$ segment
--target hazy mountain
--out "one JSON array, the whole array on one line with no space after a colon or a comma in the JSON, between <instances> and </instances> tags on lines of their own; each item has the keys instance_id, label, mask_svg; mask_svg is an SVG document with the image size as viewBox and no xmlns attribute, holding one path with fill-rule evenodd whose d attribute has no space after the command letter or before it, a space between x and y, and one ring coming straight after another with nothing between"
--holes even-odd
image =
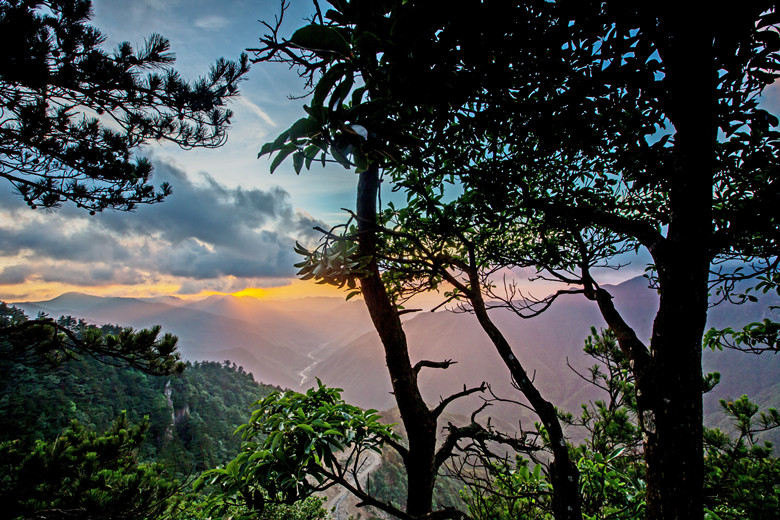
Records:
<instances>
[{"instance_id":1,"label":"hazy mountain","mask_svg":"<svg viewBox=\"0 0 780 520\"><path fill-rule=\"evenodd\" d=\"M161 325L164 331L179 336L179 349L186 359L216 361L231 360L254 374L257 379L267 383L292 388L299 388L302 373L318 358L318 352L327 352L331 343L339 339L345 341L359 335L371 327L365 307L359 302L346 302L339 298L313 298L309 301L282 301L270 303L253 298L238 298L231 296L215 296L193 302L171 297L145 299L97 297L78 293L67 293L47 301L14 303L32 317L43 312L54 318L64 315L70 315L97 324L113 323L139 328Z\"/></svg>"},{"instance_id":2,"label":"hazy mountain","mask_svg":"<svg viewBox=\"0 0 780 520\"><path fill-rule=\"evenodd\" d=\"M195 302L172 298L141 299L125 298L102 298L70 292L50 301L16 303L33 317L41 310L56 318L64 313L96 323L116 323L140 328L157 324L180 337L180 349L187 360L232 360L254 374L261 381L296 389L312 386L315 376L332 386L343 388L346 400L361 406L384 409L394 406L382 348L362 302L320 297L277 301L217 295ZM592 363L581 351L592 326L605 327L596 305L578 294L559 298L543 315L525 320L506 310L492 311L495 322L512 344L515 352L546 397L561 408L576 411L581 403L599 396L595 389L586 385L566 363L582 372ZM423 394L432 403L467 386L476 386L488 380L497 395L514 400L519 398L498 355L473 316L442 311L434 313L419 313L408 318L405 325L412 361L453 359L458 362L446 370L425 368L419 373ZM743 393L768 399L774 394L766 391L780 383L780 358L772 355L756 356L732 351L704 352L704 370L722 372L722 384L705 399L705 411L716 411L718 397L737 397ZM618 309L643 340L648 340L659 298L642 277L609 288ZM710 313L710 326L738 326L772 315L778 320L778 312L769 310L768 305L778 303L776 296L758 304L716 306ZM490 407L491 414L513 421L529 418L515 405L503 404ZM482 402L476 398L452 406L452 412L469 413Z\"/></svg>"},{"instance_id":3,"label":"hazy mountain","mask_svg":"<svg viewBox=\"0 0 780 520\"><path fill-rule=\"evenodd\" d=\"M557 406L576 412L581 404L589 399L602 398L597 390L583 382L566 362L582 373L593 363L581 350L592 326L602 328L606 326L595 304L578 294L557 300L546 312L532 319L522 319L507 310L492 310L494 320L512 345L515 353L535 380L544 395ZM436 313L419 314L405 324L412 362L422 359L440 360L451 359L459 362L446 370L425 368L420 374L422 391L430 403L461 389L463 385L478 386L482 380L489 381L495 393L505 398L519 399L519 393L512 387L507 370L474 317L468 314ZM357 405L382 409L393 405L390 381L384 365L384 357L376 332L370 332L345 345L311 370L308 385L315 375L330 385L344 388L347 400ZM721 384L711 393L705 396L705 412L718 411L718 399L747 394L767 406L780 404L780 397L765 391L780 382L780 358L771 354L759 356L733 351L708 351L704 352L704 370L722 372ZM623 316L643 340L648 341L658 303L657 292L648 288L645 278L639 278L608 288ZM761 304L732 305L724 304L711 309L708 326L739 326L770 316L779 319L777 311L769 311L768 306L780 303L777 298L765 298ZM501 404L488 409L493 414L510 421L514 418L528 420L529 416L515 405ZM474 399L452 406L453 412L468 413L482 401Z\"/></svg>"},{"instance_id":4,"label":"hazy mountain","mask_svg":"<svg viewBox=\"0 0 780 520\"><path fill-rule=\"evenodd\" d=\"M254 374L258 379L275 385L294 386L299 380L298 373L308 365L309 361L306 355L277 342L272 334L266 334L263 326L256 326L243 320L203 311L193 308L131 298L104 298L70 293L49 301L15 304L34 317L40 309L53 317L71 315L96 324L113 323L139 328L162 325L164 331L173 333L179 337L179 350L186 359L195 360L221 361L230 359Z\"/></svg>"}]
</instances>

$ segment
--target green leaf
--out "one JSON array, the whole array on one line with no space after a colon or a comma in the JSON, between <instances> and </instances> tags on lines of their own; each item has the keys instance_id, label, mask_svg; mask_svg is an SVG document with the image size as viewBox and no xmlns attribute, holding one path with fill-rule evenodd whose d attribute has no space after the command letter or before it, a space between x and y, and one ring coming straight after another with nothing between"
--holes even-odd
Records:
<instances>
[{"instance_id":1,"label":"green leaf","mask_svg":"<svg viewBox=\"0 0 780 520\"><path fill-rule=\"evenodd\" d=\"M288 130L288 138L292 141L304 137L310 137L318 132L320 128L318 123L310 118L301 118L294 123Z\"/></svg>"},{"instance_id":2,"label":"green leaf","mask_svg":"<svg viewBox=\"0 0 780 520\"><path fill-rule=\"evenodd\" d=\"M348 95L351 90L354 83L352 75L348 75L334 90L332 95L328 104L328 109L332 112L340 106Z\"/></svg>"},{"instance_id":3,"label":"green leaf","mask_svg":"<svg viewBox=\"0 0 780 520\"><path fill-rule=\"evenodd\" d=\"M361 173L367 170L369 165L368 161L366 157L358 148L353 151L353 157L356 169L356 173Z\"/></svg>"},{"instance_id":4,"label":"green leaf","mask_svg":"<svg viewBox=\"0 0 780 520\"><path fill-rule=\"evenodd\" d=\"M334 52L345 56L350 53L350 46L341 34L336 30L332 28L316 24L312 24L296 30L290 39L291 43L302 48L314 51Z\"/></svg>"},{"instance_id":5,"label":"green leaf","mask_svg":"<svg viewBox=\"0 0 780 520\"><path fill-rule=\"evenodd\" d=\"M303 153L299 152L297 152L293 154L293 166L296 173L296 174L300 174L300 172L303 166L304 161L304 157Z\"/></svg>"},{"instance_id":6,"label":"green leaf","mask_svg":"<svg viewBox=\"0 0 780 520\"><path fill-rule=\"evenodd\" d=\"M309 425L307 424L301 423L296 426L296 429L300 429L312 434L315 434L315 430Z\"/></svg>"},{"instance_id":7,"label":"green leaf","mask_svg":"<svg viewBox=\"0 0 780 520\"><path fill-rule=\"evenodd\" d=\"M297 148L293 146L289 146L284 148L280 150L274 158L271 164L270 169L270 173L272 174L290 154L297 150Z\"/></svg>"},{"instance_id":8,"label":"green leaf","mask_svg":"<svg viewBox=\"0 0 780 520\"><path fill-rule=\"evenodd\" d=\"M342 79L349 70L346 64L337 64L330 68L320 79L315 87L310 114L315 118L315 114L322 114L324 102L332 88Z\"/></svg>"},{"instance_id":9,"label":"green leaf","mask_svg":"<svg viewBox=\"0 0 780 520\"><path fill-rule=\"evenodd\" d=\"M342 148L337 146L333 145L330 150L332 155L337 162L343 166L348 169L352 166L347 156L349 152L348 153L347 147Z\"/></svg>"}]
</instances>

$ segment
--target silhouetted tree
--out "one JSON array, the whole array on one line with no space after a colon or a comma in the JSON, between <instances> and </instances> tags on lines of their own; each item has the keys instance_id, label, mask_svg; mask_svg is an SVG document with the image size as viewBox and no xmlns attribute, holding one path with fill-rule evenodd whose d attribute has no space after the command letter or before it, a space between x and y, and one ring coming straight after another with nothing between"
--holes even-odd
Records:
<instances>
[{"instance_id":1,"label":"silhouetted tree","mask_svg":"<svg viewBox=\"0 0 780 520\"><path fill-rule=\"evenodd\" d=\"M706 24L694 10L684 15L674 3L635 4L622 2L471 2L456 9L441 1L334 2L330 11L320 11L288 42L272 32L257 57L297 65L313 91L307 115L261 151L276 154L272 166L291 155L296 171L328 156L361 173L359 192L375 194L380 165L413 204L411 234L426 232L425 238L444 237L434 255L471 255L487 272L504 267L530 267L566 287L539 302L510 292L501 303L526 317L539 313L564 294L579 294L594 302L614 334L635 375L638 417L646 448L648 518L701 518L703 502L702 388L701 351L710 293L740 301L739 283L776 283L780 230L776 207L780 203L777 118L758 106L758 95L780 75L780 37L776 4L764 1L710 12ZM649 344L641 340L597 280L599 267L619 267L621 253L641 250L653 257L648 274L661 299ZM376 207L363 211L358 203L357 254L345 255L343 279L364 255L376 261L388 232L378 226ZM396 310L369 294L381 275L378 267L360 277L369 308ZM408 273L421 279L444 275L420 261ZM474 248L459 248L444 239L463 235ZM386 328L393 318L386 312L374 320ZM452 203L445 191L449 181L458 186ZM472 291L491 282L488 278L469 282ZM333 260L325 253L320 272ZM419 258L417 250L399 260ZM769 329L770 346L778 329Z\"/></svg>"}]
</instances>

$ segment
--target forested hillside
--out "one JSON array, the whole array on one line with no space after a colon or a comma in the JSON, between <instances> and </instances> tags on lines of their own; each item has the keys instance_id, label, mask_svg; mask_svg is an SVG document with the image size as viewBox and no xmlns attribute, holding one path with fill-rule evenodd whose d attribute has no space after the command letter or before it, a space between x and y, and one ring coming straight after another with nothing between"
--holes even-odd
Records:
<instances>
[{"instance_id":1,"label":"forested hillside","mask_svg":"<svg viewBox=\"0 0 780 520\"><path fill-rule=\"evenodd\" d=\"M247 420L252 403L271 392L274 388L257 382L242 368L228 362L187 362L184 372L168 377L146 375L136 368L111 366L90 357L67 362L55 368L45 370L8 361L0 361L0 441L19 439L25 441L54 439L74 420L95 431L102 432L125 410L130 422L137 423L146 415L151 421L141 452L141 459L162 461L184 474L211 468L234 457L242 441L233 431Z\"/></svg>"},{"instance_id":2,"label":"forested hillside","mask_svg":"<svg viewBox=\"0 0 780 520\"><path fill-rule=\"evenodd\" d=\"M244 441L235 431L250 418L252 404L280 388L256 382L251 374L230 361L218 362L186 362L160 371L128 366L138 362L102 355L86 347L109 344L119 337L137 337L131 330L114 325L95 326L67 315L56 320L40 317L29 321L22 311L0 302L0 443L0 502L9 504L9 518L208 518L214 509L241 510L241 503L211 487L192 493L192 483L203 471L223 467L238 455ZM293 518L312 520L325 514L317 498L290 505L270 505L260 518L267 520ZM28 344L19 345L19 330L31 331ZM175 350L166 355L178 360ZM73 336L70 344L63 338Z\"/></svg>"}]
</instances>

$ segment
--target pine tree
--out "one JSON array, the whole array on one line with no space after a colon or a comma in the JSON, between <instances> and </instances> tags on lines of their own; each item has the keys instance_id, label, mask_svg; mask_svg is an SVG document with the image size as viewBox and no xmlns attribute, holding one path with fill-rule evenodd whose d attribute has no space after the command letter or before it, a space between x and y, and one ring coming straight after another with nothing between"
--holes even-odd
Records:
<instances>
[{"instance_id":1,"label":"pine tree","mask_svg":"<svg viewBox=\"0 0 780 520\"><path fill-rule=\"evenodd\" d=\"M4 0L0 5L0 137L0 176L11 182L31 208L42 207L53 208L68 200L94 213L106 209L131 210L138 204L157 203L170 193L170 187L164 183L158 189L149 183L152 166L148 160L133 154L140 144L151 140L172 142L184 148L221 146L226 140L225 129L233 115L224 102L237 93L237 84L249 67L245 54L236 62L220 59L213 65L208 75L192 83L185 82L170 66L174 61L168 40L159 34L150 35L142 48L136 50L127 42L119 44L112 54L100 47L105 38L99 30L88 24L92 13L91 0Z\"/></svg>"}]
</instances>

